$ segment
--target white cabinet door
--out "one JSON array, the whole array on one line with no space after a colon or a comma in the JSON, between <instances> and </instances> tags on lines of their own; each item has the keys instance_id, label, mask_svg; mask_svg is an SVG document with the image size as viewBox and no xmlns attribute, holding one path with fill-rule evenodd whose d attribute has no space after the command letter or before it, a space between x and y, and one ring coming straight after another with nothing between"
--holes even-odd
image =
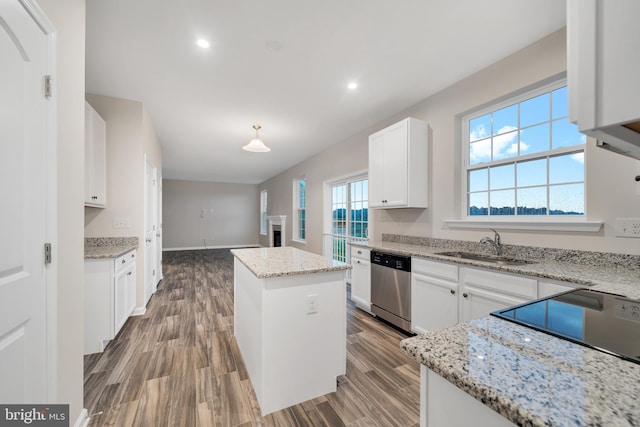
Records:
<instances>
[{"instance_id":1,"label":"white cabinet door","mask_svg":"<svg viewBox=\"0 0 640 427\"><path fill-rule=\"evenodd\" d=\"M576 288L581 286L562 283L553 282L545 281L538 281L538 298L542 298L569 291Z\"/></svg>"},{"instance_id":2,"label":"white cabinet door","mask_svg":"<svg viewBox=\"0 0 640 427\"><path fill-rule=\"evenodd\" d=\"M352 247L351 252L352 273L351 282L351 300L360 308L368 312L371 310L371 281L370 258L370 251L366 249L356 247Z\"/></svg>"},{"instance_id":3,"label":"white cabinet door","mask_svg":"<svg viewBox=\"0 0 640 427\"><path fill-rule=\"evenodd\" d=\"M487 316L494 311L512 306L524 303L531 300L513 296L482 288L466 285L461 290L459 310L459 320L463 322Z\"/></svg>"},{"instance_id":4,"label":"white cabinet door","mask_svg":"<svg viewBox=\"0 0 640 427\"><path fill-rule=\"evenodd\" d=\"M127 273L127 296L126 300L127 306L126 312L128 317L134 312L136 305L136 292L137 286L136 277L137 279L136 270L137 267L135 263L129 268L129 270Z\"/></svg>"},{"instance_id":5,"label":"white cabinet door","mask_svg":"<svg viewBox=\"0 0 640 427\"><path fill-rule=\"evenodd\" d=\"M128 296L127 287L128 284L127 275L130 271L127 269L118 273L115 278L114 293L114 337L118 333L128 317L127 308L127 300Z\"/></svg>"},{"instance_id":6,"label":"white cabinet door","mask_svg":"<svg viewBox=\"0 0 640 427\"><path fill-rule=\"evenodd\" d=\"M441 329L455 325L458 321L458 283L445 280L416 273L412 273L411 278L411 311L412 315L411 324L412 331L416 333L424 333Z\"/></svg>"},{"instance_id":7,"label":"white cabinet door","mask_svg":"<svg viewBox=\"0 0 640 427\"><path fill-rule=\"evenodd\" d=\"M120 330L135 308L135 289L136 285L135 280L135 273L136 265L135 262L120 272L115 276L114 295L114 336L117 335Z\"/></svg>"},{"instance_id":8,"label":"white cabinet door","mask_svg":"<svg viewBox=\"0 0 640 427\"><path fill-rule=\"evenodd\" d=\"M530 301L537 298L537 280L525 277L473 268L461 268L461 285L459 299L459 320L463 322L489 315L493 311Z\"/></svg>"},{"instance_id":9,"label":"white cabinet door","mask_svg":"<svg viewBox=\"0 0 640 427\"><path fill-rule=\"evenodd\" d=\"M373 134L369 138L369 208L395 208L404 207L427 208L427 123L414 118L408 118Z\"/></svg>"},{"instance_id":10,"label":"white cabinet door","mask_svg":"<svg viewBox=\"0 0 640 427\"><path fill-rule=\"evenodd\" d=\"M89 104L85 101L85 205L93 207L106 207L106 123Z\"/></svg>"},{"instance_id":11,"label":"white cabinet door","mask_svg":"<svg viewBox=\"0 0 640 427\"><path fill-rule=\"evenodd\" d=\"M636 0L567 0L568 72L569 108L570 119L578 125L580 131L614 145L619 140L640 144L640 104L637 100L640 96L640 57L637 53L640 49L640 27L637 22L640 11L640 3Z\"/></svg>"},{"instance_id":12,"label":"white cabinet door","mask_svg":"<svg viewBox=\"0 0 640 427\"><path fill-rule=\"evenodd\" d=\"M384 160L383 186L384 198L384 205L387 207L399 207L408 205L408 121L405 120L389 127L385 130L385 134L383 150Z\"/></svg>"},{"instance_id":13,"label":"white cabinet door","mask_svg":"<svg viewBox=\"0 0 640 427\"><path fill-rule=\"evenodd\" d=\"M369 137L369 169L368 173L369 191L369 207L373 208L378 207L384 207L384 175L385 171L384 162L384 142L385 136L383 130Z\"/></svg>"}]
</instances>

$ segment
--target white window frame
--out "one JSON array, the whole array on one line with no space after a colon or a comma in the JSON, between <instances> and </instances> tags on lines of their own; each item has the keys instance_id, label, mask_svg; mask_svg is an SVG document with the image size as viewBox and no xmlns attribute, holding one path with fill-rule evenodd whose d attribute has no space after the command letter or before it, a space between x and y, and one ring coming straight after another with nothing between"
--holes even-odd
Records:
<instances>
[{"instance_id":1,"label":"white window frame","mask_svg":"<svg viewBox=\"0 0 640 427\"><path fill-rule=\"evenodd\" d=\"M260 192L260 235L267 235L268 225L267 212L268 204L267 206L268 200L268 193L266 189Z\"/></svg>"},{"instance_id":2,"label":"white window frame","mask_svg":"<svg viewBox=\"0 0 640 427\"><path fill-rule=\"evenodd\" d=\"M566 78L560 78L556 77L525 89L479 108L460 115L457 122L460 130L459 142L462 154L460 172L460 205L461 211L459 220L443 220L445 227L455 229L499 228L504 229L527 230L569 231L582 232L597 232L602 228L603 221L589 221L587 209L587 156L586 143L555 150L553 155L571 152L582 149L585 157L584 162L585 173L584 182L584 190L585 214L578 216L528 216L523 215L505 216L469 216L468 211L468 184L467 175L469 167L469 120L554 90L567 85ZM506 159L507 163L511 160L534 158L543 158L549 155L549 151L525 156Z\"/></svg>"},{"instance_id":3,"label":"white window frame","mask_svg":"<svg viewBox=\"0 0 640 427\"><path fill-rule=\"evenodd\" d=\"M306 213L306 205L307 195L306 178L304 175L293 180L293 203L292 210L293 214L292 229L292 241L303 244L306 244L306 237L307 229L306 224L307 220ZM305 208L300 208L299 185L301 181L305 181ZM300 237L300 229L299 225L300 219L300 211L305 211L305 237L304 239Z\"/></svg>"},{"instance_id":4,"label":"white window frame","mask_svg":"<svg viewBox=\"0 0 640 427\"><path fill-rule=\"evenodd\" d=\"M323 182L323 234L324 238L323 249L323 254L328 258L333 258L333 252L331 242L333 237L332 222L332 187L338 185L345 185L349 186L351 182L363 180L368 180L368 170L365 169L349 174L333 178ZM368 238L353 238L353 236L347 236L348 247L346 252L347 256L347 263L350 263L350 242L353 240L364 241L368 241ZM373 221L369 216L367 227L367 236L372 235ZM347 215L350 217L349 206ZM371 216L372 209L368 207Z\"/></svg>"}]
</instances>

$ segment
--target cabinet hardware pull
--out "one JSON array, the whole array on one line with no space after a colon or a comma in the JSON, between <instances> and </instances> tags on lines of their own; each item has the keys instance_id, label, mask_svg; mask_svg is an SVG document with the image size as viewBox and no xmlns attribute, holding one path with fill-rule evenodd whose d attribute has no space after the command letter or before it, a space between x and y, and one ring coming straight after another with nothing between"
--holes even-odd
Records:
<instances>
[{"instance_id":1,"label":"cabinet hardware pull","mask_svg":"<svg viewBox=\"0 0 640 427\"><path fill-rule=\"evenodd\" d=\"M123 264L127 262L126 261L124 258L122 261Z\"/></svg>"},{"instance_id":2,"label":"cabinet hardware pull","mask_svg":"<svg viewBox=\"0 0 640 427\"><path fill-rule=\"evenodd\" d=\"M466 298L468 297L468 294L467 293L463 293L463 297Z\"/></svg>"},{"instance_id":3,"label":"cabinet hardware pull","mask_svg":"<svg viewBox=\"0 0 640 427\"><path fill-rule=\"evenodd\" d=\"M451 289L450 292L452 295L456 293L455 290Z\"/></svg>"},{"instance_id":4,"label":"cabinet hardware pull","mask_svg":"<svg viewBox=\"0 0 640 427\"><path fill-rule=\"evenodd\" d=\"M132 274L131 270L130 273L129 271L127 275L130 275L128 276L132 275Z\"/></svg>"}]
</instances>

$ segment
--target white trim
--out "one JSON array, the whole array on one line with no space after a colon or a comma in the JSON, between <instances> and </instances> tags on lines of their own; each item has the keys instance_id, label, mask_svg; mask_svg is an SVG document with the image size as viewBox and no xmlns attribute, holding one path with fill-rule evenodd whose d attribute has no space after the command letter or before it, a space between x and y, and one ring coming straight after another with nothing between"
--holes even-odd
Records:
<instances>
[{"instance_id":1,"label":"white trim","mask_svg":"<svg viewBox=\"0 0 640 427\"><path fill-rule=\"evenodd\" d=\"M267 189L260 190L260 235L266 236L268 228L268 220L263 231L263 214L268 216L268 193Z\"/></svg>"},{"instance_id":2,"label":"white trim","mask_svg":"<svg viewBox=\"0 0 640 427\"><path fill-rule=\"evenodd\" d=\"M332 234L331 207L332 199L331 186L344 182L352 181L360 179L368 179L368 169L364 169L348 174L336 177L323 181L323 234ZM372 223L369 221L369 230L371 230Z\"/></svg>"},{"instance_id":3,"label":"white trim","mask_svg":"<svg viewBox=\"0 0 640 427\"><path fill-rule=\"evenodd\" d=\"M268 247L274 247L273 234L273 226L275 225L280 226L281 232L281 247L286 246L286 215L274 215L270 216L267 216L267 232L269 240L269 244Z\"/></svg>"},{"instance_id":4,"label":"white trim","mask_svg":"<svg viewBox=\"0 0 640 427\"><path fill-rule=\"evenodd\" d=\"M137 316L144 315L146 312L146 306L141 306L143 307L136 307L132 313L131 316Z\"/></svg>"},{"instance_id":5,"label":"white trim","mask_svg":"<svg viewBox=\"0 0 640 427\"><path fill-rule=\"evenodd\" d=\"M460 183L454 191L460 191L458 196L460 201L460 217L462 222L476 223L475 217L469 215L469 200L468 175L469 171L517 163L529 160L546 158L578 151L582 152L585 158L583 180L579 182L583 185L584 191L583 198L585 215L587 211L587 177L586 171L587 143L567 147L563 147L526 155L518 155L508 158L483 162L471 165L469 157L469 126L470 120L522 102L534 97L548 93L566 86L567 82L566 73L560 73L495 100L491 101L457 116L456 124L459 128L459 145L461 152ZM494 220L495 216L488 215L486 220L500 224L506 222L509 229L539 230L578 231L573 228L548 228L545 224L558 222L564 224L562 220L558 221L554 216L549 214L549 201L547 197L547 215L542 216L518 215L509 216L513 220L505 221L501 219ZM509 227L514 220L523 225L519 227ZM548 194L551 185L547 179L546 189ZM595 224L588 232L596 232L600 229L594 231ZM459 228L477 228L469 226L458 227ZM586 222L571 220L581 224ZM519 187L515 186L513 190L517 191ZM491 191L488 187L487 191L488 195Z\"/></svg>"},{"instance_id":6,"label":"white trim","mask_svg":"<svg viewBox=\"0 0 640 427\"><path fill-rule=\"evenodd\" d=\"M45 230L45 238L52 246L52 263L45 266L44 276L45 284L45 350L46 354L45 379L45 391L46 401L53 402L58 400L58 264L58 204L58 182L57 175L58 171L57 112L57 32L54 25L37 3L33 0L20 0L21 4L47 37L47 72L52 78L53 82L51 96L48 100L46 132L47 136L45 157L46 167L45 175L46 179L45 200L46 217Z\"/></svg>"},{"instance_id":7,"label":"white trim","mask_svg":"<svg viewBox=\"0 0 640 427\"><path fill-rule=\"evenodd\" d=\"M307 194L306 177L307 176L303 175L293 179L292 191L293 193L292 198L293 202L292 211L292 241L298 243L306 243L306 238L303 240L299 238L299 220L300 222L299 214L302 209L300 207L300 182L303 181L305 182L305 209L304 207L305 215L305 238L306 236L306 212Z\"/></svg>"},{"instance_id":8,"label":"white trim","mask_svg":"<svg viewBox=\"0 0 640 427\"><path fill-rule=\"evenodd\" d=\"M504 230L517 230L550 231L581 232L596 233L600 231L604 222L602 221L524 221L520 220L516 221L496 220L443 220L443 227L451 229L481 229L494 228Z\"/></svg>"},{"instance_id":9,"label":"white trim","mask_svg":"<svg viewBox=\"0 0 640 427\"><path fill-rule=\"evenodd\" d=\"M73 425L75 426L73 427L85 427L89 425L90 419L88 415L88 410L85 408L83 408L78 417Z\"/></svg>"},{"instance_id":10,"label":"white trim","mask_svg":"<svg viewBox=\"0 0 640 427\"><path fill-rule=\"evenodd\" d=\"M291 242L303 245L306 245L306 240L292 239Z\"/></svg>"},{"instance_id":11,"label":"white trim","mask_svg":"<svg viewBox=\"0 0 640 427\"><path fill-rule=\"evenodd\" d=\"M184 247L162 248L162 252L169 251L180 251L195 250L218 249L224 249L228 248L230 249L239 248L256 247L260 246L254 243L250 244L239 244L229 245L207 246L202 246Z\"/></svg>"}]
</instances>

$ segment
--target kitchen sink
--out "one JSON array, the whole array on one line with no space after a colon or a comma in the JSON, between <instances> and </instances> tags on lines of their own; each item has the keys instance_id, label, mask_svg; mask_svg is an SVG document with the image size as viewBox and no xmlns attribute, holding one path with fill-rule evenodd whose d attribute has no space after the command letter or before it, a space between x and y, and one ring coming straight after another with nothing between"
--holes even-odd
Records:
<instances>
[{"instance_id":1,"label":"kitchen sink","mask_svg":"<svg viewBox=\"0 0 640 427\"><path fill-rule=\"evenodd\" d=\"M499 256L486 255L474 253L466 252L452 251L454 252L444 252L434 253L437 255L445 256L449 257L465 259L490 263L501 265L520 265L533 264L537 262L532 261L514 258Z\"/></svg>"}]
</instances>

